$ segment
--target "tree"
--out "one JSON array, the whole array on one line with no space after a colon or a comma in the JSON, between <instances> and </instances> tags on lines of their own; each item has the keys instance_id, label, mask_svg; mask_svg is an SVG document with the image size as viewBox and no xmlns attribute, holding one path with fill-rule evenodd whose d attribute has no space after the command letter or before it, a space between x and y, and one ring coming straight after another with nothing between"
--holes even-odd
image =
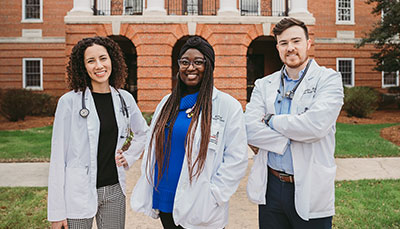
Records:
<instances>
[{"instance_id":1,"label":"tree","mask_svg":"<svg viewBox=\"0 0 400 229\"><path fill-rule=\"evenodd\" d=\"M363 46L368 43L373 43L376 48L381 51L377 53L373 53L371 57L377 61L377 66L374 68L379 71L391 72L395 72L400 70L400 41L399 37L400 31L400 0L367 0L367 4L376 4L372 11L372 13L379 16L382 15L381 20L375 24L373 30L368 33L366 37L361 40L357 45L358 48Z\"/></svg>"}]
</instances>

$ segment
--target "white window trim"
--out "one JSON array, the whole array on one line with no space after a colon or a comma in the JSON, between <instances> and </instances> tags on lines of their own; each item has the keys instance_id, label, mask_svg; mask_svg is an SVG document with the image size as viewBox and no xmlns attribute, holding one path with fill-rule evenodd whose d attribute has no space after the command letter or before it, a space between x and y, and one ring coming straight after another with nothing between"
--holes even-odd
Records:
<instances>
[{"instance_id":1,"label":"white window trim","mask_svg":"<svg viewBox=\"0 0 400 229\"><path fill-rule=\"evenodd\" d=\"M394 84L384 84L384 71L382 71L382 88L395 87L399 86L399 71L396 72L396 77L397 75L396 79L396 83Z\"/></svg>"},{"instance_id":2,"label":"white window trim","mask_svg":"<svg viewBox=\"0 0 400 229\"><path fill-rule=\"evenodd\" d=\"M336 58L336 69L338 73L339 71L339 61L342 60L351 60L352 64L352 70L351 85L344 85L342 86L350 87L354 87L355 83L355 59L353 58Z\"/></svg>"},{"instance_id":3,"label":"white window trim","mask_svg":"<svg viewBox=\"0 0 400 229\"><path fill-rule=\"evenodd\" d=\"M43 0L40 0L40 19L26 19L25 16L25 0L22 0L22 18L21 23L42 23L43 21Z\"/></svg>"},{"instance_id":4,"label":"white window trim","mask_svg":"<svg viewBox=\"0 0 400 229\"><path fill-rule=\"evenodd\" d=\"M336 24L343 25L355 25L355 21L354 17L355 19L354 8L355 8L354 5L354 0L351 0L351 9L350 13L351 13L350 17L350 21L339 21L339 16L338 5L338 1L340 0L336 0L336 7L335 5L336 13Z\"/></svg>"},{"instance_id":5,"label":"white window trim","mask_svg":"<svg viewBox=\"0 0 400 229\"><path fill-rule=\"evenodd\" d=\"M43 59L41 58L23 58L22 73L22 85L24 89L35 90L43 90ZM38 59L40 62L40 87L34 86L26 86L26 61L31 61L33 60L37 61Z\"/></svg>"}]
</instances>

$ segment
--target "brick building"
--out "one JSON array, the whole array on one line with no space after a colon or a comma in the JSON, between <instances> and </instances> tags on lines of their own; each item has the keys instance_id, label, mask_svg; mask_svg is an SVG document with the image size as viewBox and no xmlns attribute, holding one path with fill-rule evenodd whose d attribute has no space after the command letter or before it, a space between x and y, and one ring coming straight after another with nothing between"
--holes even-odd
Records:
<instances>
[{"instance_id":1,"label":"brick building","mask_svg":"<svg viewBox=\"0 0 400 229\"><path fill-rule=\"evenodd\" d=\"M370 15L372 7L363 0L318 0L314 1L300 0L144 0L68 0L64 1L48 0L33 0L11 1L1 0L0 17L0 88L26 88L56 95L60 95L67 91L65 83L65 65L72 48L81 38L95 35L108 36L117 41L124 51L129 73L126 88L135 96L142 111L153 111L161 98L171 90L177 70L177 56L180 48L190 35L199 35L213 45L216 53L215 82L216 87L232 95L245 105L256 79L278 70L281 65L272 34L272 27L285 16L292 16L304 21L308 25L313 43L311 54L320 64L342 72L344 84L348 86L371 86L382 90L386 87L399 85L398 73L386 74L373 70L375 63L370 57L375 50L371 44L357 50L354 46L379 18Z\"/></svg>"}]
</instances>

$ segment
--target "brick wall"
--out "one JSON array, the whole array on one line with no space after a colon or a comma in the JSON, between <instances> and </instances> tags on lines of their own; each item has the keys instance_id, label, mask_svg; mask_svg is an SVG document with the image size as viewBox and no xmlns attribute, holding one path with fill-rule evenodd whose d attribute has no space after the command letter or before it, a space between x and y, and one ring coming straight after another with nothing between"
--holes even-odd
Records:
<instances>
[{"instance_id":1,"label":"brick wall","mask_svg":"<svg viewBox=\"0 0 400 229\"><path fill-rule=\"evenodd\" d=\"M15 0L11 1L1 0L0 15L0 31L1 37L18 37L22 36L22 29L42 29L42 36L47 37L65 37L65 30L64 17L69 10L72 9L73 1L43 0L43 22L39 23L21 23L22 17L22 0Z\"/></svg>"},{"instance_id":2,"label":"brick wall","mask_svg":"<svg viewBox=\"0 0 400 229\"><path fill-rule=\"evenodd\" d=\"M55 95L61 95L66 91L65 76L65 44L0 44L0 85L2 89L13 88L22 88L23 70L22 67L23 58L42 58L43 70L43 86L44 90L43 92Z\"/></svg>"}]
</instances>

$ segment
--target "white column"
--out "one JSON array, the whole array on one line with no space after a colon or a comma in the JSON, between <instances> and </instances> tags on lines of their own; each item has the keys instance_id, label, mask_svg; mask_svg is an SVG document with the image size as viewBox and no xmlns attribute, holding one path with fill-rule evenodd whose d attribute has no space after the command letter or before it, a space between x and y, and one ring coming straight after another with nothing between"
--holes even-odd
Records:
<instances>
[{"instance_id":1,"label":"white column","mask_svg":"<svg viewBox=\"0 0 400 229\"><path fill-rule=\"evenodd\" d=\"M294 1L290 1L291 5L289 13L289 16L309 16L312 14L308 11L307 0L292 0Z\"/></svg>"},{"instance_id":2,"label":"white column","mask_svg":"<svg viewBox=\"0 0 400 229\"><path fill-rule=\"evenodd\" d=\"M235 0L220 0L220 8L218 11L218 16L239 16L239 11L237 7L237 1Z\"/></svg>"},{"instance_id":3,"label":"white column","mask_svg":"<svg viewBox=\"0 0 400 229\"><path fill-rule=\"evenodd\" d=\"M88 15L93 15L93 11L91 8L91 1L89 0L74 0L73 3L73 7L68 13L68 15L83 15L81 16Z\"/></svg>"},{"instance_id":4,"label":"white column","mask_svg":"<svg viewBox=\"0 0 400 229\"><path fill-rule=\"evenodd\" d=\"M144 10L143 15L147 15L151 16L158 15L166 15L166 11L164 7L165 5L164 0L147 0L147 8Z\"/></svg>"}]
</instances>

